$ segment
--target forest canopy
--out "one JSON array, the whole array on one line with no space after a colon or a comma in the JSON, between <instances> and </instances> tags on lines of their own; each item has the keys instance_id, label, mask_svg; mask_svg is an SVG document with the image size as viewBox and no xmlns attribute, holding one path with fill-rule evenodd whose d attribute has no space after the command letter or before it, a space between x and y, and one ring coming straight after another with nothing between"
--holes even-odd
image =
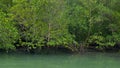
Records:
<instances>
[{"instance_id":1,"label":"forest canopy","mask_svg":"<svg viewBox=\"0 0 120 68\"><path fill-rule=\"evenodd\" d=\"M20 48L24 48L28 51L35 49L39 49L40 51L43 47L47 48L52 47L58 48L59 47L63 47L71 50L72 51L79 51L83 48L88 48L92 45L94 47L98 49L103 49L112 47L112 48L116 47L117 44L120 44L120 1L118 0L0 0L0 49L7 51L12 50L16 50ZM116 48L120 49L120 45Z\"/></svg>"}]
</instances>

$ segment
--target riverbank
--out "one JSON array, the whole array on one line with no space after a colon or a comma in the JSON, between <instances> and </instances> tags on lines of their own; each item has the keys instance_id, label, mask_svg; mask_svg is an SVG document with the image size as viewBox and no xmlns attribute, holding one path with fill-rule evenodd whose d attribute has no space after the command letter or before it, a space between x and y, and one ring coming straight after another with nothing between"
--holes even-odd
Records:
<instances>
[{"instance_id":1,"label":"riverbank","mask_svg":"<svg viewBox=\"0 0 120 68\"><path fill-rule=\"evenodd\" d=\"M12 50L7 50L7 51L3 49L0 49L0 53L10 53L8 54L12 53L16 53L17 55L17 53L30 54L64 54L62 53L67 54L82 54L90 52L95 52L108 53L116 53L120 52L119 50L120 50L120 49L116 48L117 47L108 47L103 49L102 47L102 49L100 48L94 47L96 46L84 47L80 48L80 47L75 48L75 50L73 50L73 49L61 46L56 47L50 46L48 47L44 47L33 49L28 49L24 47L17 47L16 49Z\"/></svg>"}]
</instances>

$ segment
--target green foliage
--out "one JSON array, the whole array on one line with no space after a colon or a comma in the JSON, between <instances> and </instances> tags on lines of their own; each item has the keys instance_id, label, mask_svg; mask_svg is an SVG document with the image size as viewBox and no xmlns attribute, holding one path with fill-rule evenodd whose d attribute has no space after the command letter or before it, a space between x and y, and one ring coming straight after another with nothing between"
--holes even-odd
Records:
<instances>
[{"instance_id":1,"label":"green foliage","mask_svg":"<svg viewBox=\"0 0 120 68\"><path fill-rule=\"evenodd\" d=\"M68 5L70 6L67 11L66 15L68 19L69 25L69 32L74 35L75 35L76 38L74 39L79 43L86 43L84 44L96 43L100 45L100 47L114 46L117 41L118 43L119 35L119 26L118 26L120 22L118 19L120 19L119 14L120 12L119 12L115 10L113 10L119 6L116 6L115 8L115 4L119 1L117 0L114 1L110 0L111 1L106 0L102 1L98 0L83 0L85 1L81 0L76 0L78 1L73 1L72 4Z\"/></svg>"},{"instance_id":2,"label":"green foliage","mask_svg":"<svg viewBox=\"0 0 120 68\"><path fill-rule=\"evenodd\" d=\"M0 9L5 12L8 12L9 9L12 5L12 0L0 0Z\"/></svg>"},{"instance_id":3,"label":"green foliage","mask_svg":"<svg viewBox=\"0 0 120 68\"><path fill-rule=\"evenodd\" d=\"M65 3L61 1L61 2L58 0L57 1L55 0L50 1L44 0L32 0L28 2L27 0L18 1L16 0L17 1L13 0L15 1L13 3L15 4L10 10L13 15L13 18L16 23L17 27L19 31L20 36L19 43L17 46L27 46L29 48L30 46L30 49L33 48L44 46L65 46L70 44L74 44L75 41L74 40L72 35L70 34L69 33L67 27L67 23L63 18L63 13L65 9L64 5Z\"/></svg>"},{"instance_id":4,"label":"green foliage","mask_svg":"<svg viewBox=\"0 0 120 68\"><path fill-rule=\"evenodd\" d=\"M4 12L0 11L0 48L3 49L7 50L10 49L15 49L14 44L19 37L18 34L17 30L14 26L14 22L12 22L8 17L7 19L8 14L7 16Z\"/></svg>"},{"instance_id":5,"label":"green foliage","mask_svg":"<svg viewBox=\"0 0 120 68\"><path fill-rule=\"evenodd\" d=\"M101 45L98 47L102 48L110 46L114 46L116 43L120 42L120 10L119 8L120 4L119 0L5 0L0 0L0 33L0 43L1 41L0 48L3 49L12 49L18 46L25 47L29 50L44 46L48 46L46 47L52 46L54 47L61 46L69 48L72 50L73 45L84 44L89 47L89 44L94 43Z\"/></svg>"}]
</instances>

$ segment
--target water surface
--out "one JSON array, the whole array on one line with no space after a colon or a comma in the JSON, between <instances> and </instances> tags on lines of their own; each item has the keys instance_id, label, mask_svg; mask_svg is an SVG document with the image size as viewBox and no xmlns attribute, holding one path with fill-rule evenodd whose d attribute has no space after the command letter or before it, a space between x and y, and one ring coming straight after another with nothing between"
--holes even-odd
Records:
<instances>
[{"instance_id":1,"label":"water surface","mask_svg":"<svg viewBox=\"0 0 120 68\"><path fill-rule=\"evenodd\" d=\"M120 54L114 53L87 53L82 55L76 54L78 55L74 54L76 55L59 54L55 55L32 55L16 54L8 54L10 55L4 54L0 54L0 68L119 68L120 66Z\"/></svg>"}]
</instances>

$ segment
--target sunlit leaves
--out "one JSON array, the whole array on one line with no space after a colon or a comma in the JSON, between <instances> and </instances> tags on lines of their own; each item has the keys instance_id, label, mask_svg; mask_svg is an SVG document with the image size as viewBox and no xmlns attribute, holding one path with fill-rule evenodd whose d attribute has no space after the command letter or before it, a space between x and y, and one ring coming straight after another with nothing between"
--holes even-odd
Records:
<instances>
[{"instance_id":1,"label":"sunlit leaves","mask_svg":"<svg viewBox=\"0 0 120 68\"><path fill-rule=\"evenodd\" d=\"M8 50L9 49L14 49L14 44L19 37L19 35L16 28L15 28L13 23L9 20L10 19L5 17L7 16L4 12L0 11L0 48Z\"/></svg>"}]
</instances>

